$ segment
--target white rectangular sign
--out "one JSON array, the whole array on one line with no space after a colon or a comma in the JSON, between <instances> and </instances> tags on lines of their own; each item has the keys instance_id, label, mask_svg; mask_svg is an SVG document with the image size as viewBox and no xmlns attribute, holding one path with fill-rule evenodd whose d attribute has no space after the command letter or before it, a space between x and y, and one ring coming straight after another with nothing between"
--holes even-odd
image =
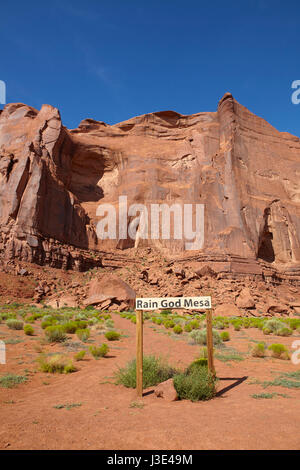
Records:
<instances>
[{"instance_id":1,"label":"white rectangular sign","mask_svg":"<svg viewBox=\"0 0 300 470\"><path fill-rule=\"evenodd\" d=\"M136 310L145 310L168 309L176 308L179 309L211 309L211 296L203 296L201 297L191 297L157 298L136 298Z\"/></svg>"}]
</instances>

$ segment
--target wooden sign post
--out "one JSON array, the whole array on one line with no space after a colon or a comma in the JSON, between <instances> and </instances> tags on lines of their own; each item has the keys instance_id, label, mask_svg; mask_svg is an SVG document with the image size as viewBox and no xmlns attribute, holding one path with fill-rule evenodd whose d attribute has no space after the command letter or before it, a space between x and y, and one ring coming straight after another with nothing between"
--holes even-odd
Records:
<instances>
[{"instance_id":1,"label":"wooden sign post","mask_svg":"<svg viewBox=\"0 0 300 470\"><path fill-rule=\"evenodd\" d=\"M212 327L211 296L205 297L186 297L164 298L136 298L136 388L138 397L142 397L143 393L143 311L146 310L173 309L171 308L182 309L206 310L207 332L208 369L215 376L215 372L213 360L213 342Z\"/></svg>"},{"instance_id":2,"label":"wooden sign post","mask_svg":"<svg viewBox=\"0 0 300 470\"><path fill-rule=\"evenodd\" d=\"M136 388L138 397L142 397L143 391L143 313L141 309L136 312Z\"/></svg>"},{"instance_id":3,"label":"wooden sign post","mask_svg":"<svg viewBox=\"0 0 300 470\"><path fill-rule=\"evenodd\" d=\"M206 313L207 341L207 345L208 365L208 369L214 377L216 375L215 368L214 369L213 350L213 342L212 321L212 310L207 308Z\"/></svg>"}]
</instances>

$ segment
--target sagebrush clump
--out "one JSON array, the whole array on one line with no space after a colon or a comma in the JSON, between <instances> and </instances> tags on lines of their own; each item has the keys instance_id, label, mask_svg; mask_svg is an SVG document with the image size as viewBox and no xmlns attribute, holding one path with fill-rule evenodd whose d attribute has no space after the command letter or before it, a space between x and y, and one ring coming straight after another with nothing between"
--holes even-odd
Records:
<instances>
[{"instance_id":1,"label":"sagebrush clump","mask_svg":"<svg viewBox=\"0 0 300 470\"><path fill-rule=\"evenodd\" d=\"M266 334L270 334L265 332L267 331L277 335L280 330L285 326L281 321L275 318L271 318L273 319L268 320L264 323L263 332Z\"/></svg>"},{"instance_id":2,"label":"sagebrush clump","mask_svg":"<svg viewBox=\"0 0 300 470\"><path fill-rule=\"evenodd\" d=\"M189 333L190 332L192 331L192 325L191 327L190 323L186 323L184 327L184 331Z\"/></svg>"},{"instance_id":3,"label":"sagebrush clump","mask_svg":"<svg viewBox=\"0 0 300 470\"><path fill-rule=\"evenodd\" d=\"M76 330L76 334L79 339L83 342L85 342L89 339L90 335L90 330L86 328L82 329L80 328Z\"/></svg>"},{"instance_id":4,"label":"sagebrush clump","mask_svg":"<svg viewBox=\"0 0 300 470\"><path fill-rule=\"evenodd\" d=\"M24 325L23 321L15 319L8 319L7 321L6 319L6 324L8 327L8 328L16 330L22 330Z\"/></svg>"},{"instance_id":5,"label":"sagebrush clump","mask_svg":"<svg viewBox=\"0 0 300 470\"><path fill-rule=\"evenodd\" d=\"M26 382L28 380L27 376L21 376L14 374L8 373L8 374L1 376L0 377L0 387L7 388L12 388L18 385L18 384Z\"/></svg>"},{"instance_id":6,"label":"sagebrush clump","mask_svg":"<svg viewBox=\"0 0 300 470\"><path fill-rule=\"evenodd\" d=\"M34 334L34 328L30 325L24 325L24 333L29 336L33 336Z\"/></svg>"},{"instance_id":7,"label":"sagebrush clump","mask_svg":"<svg viewBox=\"0 0 300 470\"><path fill-rule=\"evenodd\" d=\"M66 338L67 338L63 328L61 325L54 325L46 327L45 331L45 335L48 341L52 343L53 342L62 342L66 340Z\"/></svg>"},{"instance_id":8,"label":"sagebrush clump","mask_svg":"<svg viewBox=\"0 0 300 470\"><path fill-rule=\"evenodd\" d=\"M208 359L206 358L198 358L189 365L187 369L188 372L192 372L194 369L198 369L200 367L208 367Z\"/></svg>"},{"instance_id":9,"label":"sagebrush clump","mask_svg":"<svg viewBox=\"0 0 300 470\"><path fill-rule=\"evenodd\" d=\"M200 359L204 358L207 359L208 357L208 351L207 346L202 346L201 348L200 346L199 353L199 357Z\"/></svg>"},{"instance_id":10,"label":"sagebrush clump","mask_svg":"<svg viewBox=\"0 0 300 470\"><path fill-rule=\"evenodd\" d=\"M251 351L251 355L254 357L258 357L261 358L265 357L265 344L261 342L254 345Z\"/></svg>"},{"instance_id":11,"label":"sagebrush clump","mask_svg":"<svg viewBox=\"0 0 300 470\"><path fill-rule=\"evenodd\" d=\"M86 351L85 350L81 350L83 351L78 351L80 352L76 353L74 357L75 361L82 361L84 358L86 354Z\"/></svg>"},{"instance_id":12,"label":"sagebrush clump","mask_svg":"<svg viewBox=\"0 0 300 470\"><path fill-rule=\"evenodd\" d=\"M167 380L172 377L177 372L175 368L169 365L166 360L165 360L160 357L151 356L144 356L143 361L143 388L145 388L156 385ZM132 359L124 368L120 368L116 374L117 383L121 384L129 388L136 388L136 359Z\"/></svg>"},{"instance_id":13,"label":"sagebrush clump","mask_svg":"<svg viewBox=\"0 0 300 470\"><path fill-rule=\"evenodd\" d=\"M189 325L190 325L192 329L198 329L200 326L200 324L198 320L196 319L194 319L190 321Z\"/></svg>"},{"instance_id":14,"label":"sagebrush clump","mask_svg":"<svg viewBox=\"0 0 300 470\"><path fill-rule=\"evenodd\" d=\"M234 328L235 331L240 331L242 327L242 323L241 319L234 319L232 322L232 324Z\"/></svg>"},{"instance_id":15,"label":"sagebrush clump","mask_svg":"<svg viewBox=\"0 0 300 470\"><path fill-rule=\"evenodd\" d=\"M77 370L73 363L71 359L68 358L61 354L55 354L55 355L48 357L42 355L38 358L38 362L40 366L40 370L44 372L51 373L63 373L65 374L74 372Z\"/></svg>"},{"instance_id":16,"label":"sagebrush clump","mask_svg":"<svg viewBox=\"0 0 300 470\"><path fill-rule=\"evenodd\" d=\"M208 370L208 369L205 365L198 362L197 365L191 366L183 373L175 375L173 379L175 388L177 392L180 399L187 399L193 401L208 400L214 397L216 392L216 380Z\"/></svg>"},{"instance_id":17,"label":"sagebrush clump","mask_svg":"<svg viewBox=\"0 0 300 470\"><path fill-rule=\"evenodd\" d=\"M67 322L62 324L62 327L65 332L66 333L70 334L74 334L79 327L79 323L81 322L73 321L69 321Z\"/></svg>"},{"instance_id":18,"label":"sagebrush clump","mask_svg":"<svg viewBox=\"0 0 300 470\"><path fill-rule=\"evenodd\" d=\"M107 331L105 334L105 338L109 341L115 341L119 340L121 335L119 335L121 334L115 331Z\"/></svg>"},{"instance_id":19,"label":"sagebrush clump","mask_svg":"<svg viewBox=\"0 0 300 470\"><path fill-rule=\"evenodd\" d=\"M273 343L275 344L270 345L268 349L270 350L273 357L275 358L287 360L289 359L289 355L287 347L282 344L278 343Z\"/></svg>"},{"instance_id":20,"label":"sagebrush clump","mask_svg":"<svg viewBox=\"0 0 300 470\"><path fill-rule=\"evenodd\" d=\"M175 324L175 322L173 320L169 319L167 321L166 319L163 323L163 324L167 329L174 328Z\"/></svg>"},{"instance_id":21,"label":"sagebrush clump","mask_svg":"<svg viewBox=\"0 0 300 470\"><path fill-rule=\"evenodd\" d=\"M176 334L181 334L182 332L183 331L181 326L179 325L175 325L173 329L173 332Z\"/></svg>"},{"instance_id":22,"label":"sagebrush clump","mask_svg":"<svg viewBox=\"0 0 300 470\"><path fill-rule=\"evenodd\" d=\"M101 357L105 357L108 352L109 352L109 348L107 344L105 343L103 343L100 347L94 346L90 346L89 350L93 357L97 359L97 358Z\"/></svg>"},{"instance_id":23,"label":"sagebrush clump","mask_svg":"<svg viewBox=\"0 0 300 470\"><path fill-rule=\"evenodd\" d=\"M291 336L293 334L293 330L287 327L282 327L282 328L278 330L277 335L282 336Z\"/></svg>"},{"instance_id":24,"label":"sagebrush clump","mask_svg":"<svg viewBox=\"0 0 300 470\"><path fill-rule=\"evenodd\" d=\"M194 330L190 333L190 337L194 343L202 345L206 345L207 343L207 335L206 328L199 330ZM217 345L223 342L220 335L218 331L214 329L212 329L213 335L213 345Z\"/></svg>"},{"instance_id":25,"label":"sagebrush clump","mask_svg":"<svg viewBox=\"0 0 300 470\"><path fill-rule=\"evenodd\" d=\"M228 331L222 331L220 334L220 336L223 342L229 341L230 339L230 335Z\"/></svg>"}]
</instances>

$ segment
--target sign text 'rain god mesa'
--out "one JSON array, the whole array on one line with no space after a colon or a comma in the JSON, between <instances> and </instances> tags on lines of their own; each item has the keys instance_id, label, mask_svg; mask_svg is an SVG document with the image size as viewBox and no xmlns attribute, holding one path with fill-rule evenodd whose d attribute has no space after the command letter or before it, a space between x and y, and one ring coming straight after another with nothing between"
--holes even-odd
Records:
<instances>
[{"instance_id":1,"label":"sign text 'rain god mesa'","mask_svg":"<svg viewBox=\"0 0 300 470\"><path fill-rule=\"evenodd\" d=\"M136 298L136 310L145 310L168 309L174 308L183 309L211 309L211 296L203 296L201 297L191 297L157 298Z\"/></svg>"}]
</instances>

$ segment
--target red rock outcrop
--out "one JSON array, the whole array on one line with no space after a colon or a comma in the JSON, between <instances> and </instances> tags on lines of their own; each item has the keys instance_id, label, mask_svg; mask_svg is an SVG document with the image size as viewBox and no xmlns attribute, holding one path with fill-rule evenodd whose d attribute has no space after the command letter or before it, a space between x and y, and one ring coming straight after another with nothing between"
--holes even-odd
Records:
<instances>
[{"instance_id":1,"label":"red rock outcrop","mask_svg":"<svg viewBox=\"0 0 300 470\"><path fill-rule=\"evenodd\" d=\"M0 212L1 252L5 260L17 259L60 267L80 269L100 265L102 251L134 247L137 242L129 239L97 240L96 225L99 219L96 215L98 204L110 203L118 207L118 197L126 194L129 203L142 203L149 207L153 203L202 203L205 207L205 237L203 250L185 252L184 240L162 240L139 240L140 246L151 245L170 256L197 262L199 269L208 264L215 273L267 276L280 276L300 280L300 139L289 134L280 132L235 101L228 92L221 100L217 111L186 116L170 111L146 114L112 126L90 119L81 122L77 129L69 130L63 127L58 109L46 105L39 111L23 104L8 104L0 115Z\"/></svg>"},{"instance_id":2,"label":"red rock outcrop","mask_svg":"<svg viewBox=\"0 0 300 470\"><path fill-rule=\"evenodd\" d=\"M95 245L96 237L93 225L77 197L70 190L72 171L72 141L62 124L58 110L49 106L43 106L40 112L22 104L11 104L6 106L0 117L0 208L1 248L7 261L15 257L22 260L61 267L85 268L85 254L74 247L86 249Z\"/></svg>"},{"instance_id":3,"label":"red rock outcrop","mask_svg":"<svg viewBox=\"0 0 300 470\"><path fill-rule=\"evenodd\" d=\"M136 295L135 291L125 282L117 276L113 274L103 273L93 279L90 284L87 297L83 303L85 306L94 305L106 308L115 303L118 306L123 306L123 309L134 308Z\"/></svg>"}]
</instances>

